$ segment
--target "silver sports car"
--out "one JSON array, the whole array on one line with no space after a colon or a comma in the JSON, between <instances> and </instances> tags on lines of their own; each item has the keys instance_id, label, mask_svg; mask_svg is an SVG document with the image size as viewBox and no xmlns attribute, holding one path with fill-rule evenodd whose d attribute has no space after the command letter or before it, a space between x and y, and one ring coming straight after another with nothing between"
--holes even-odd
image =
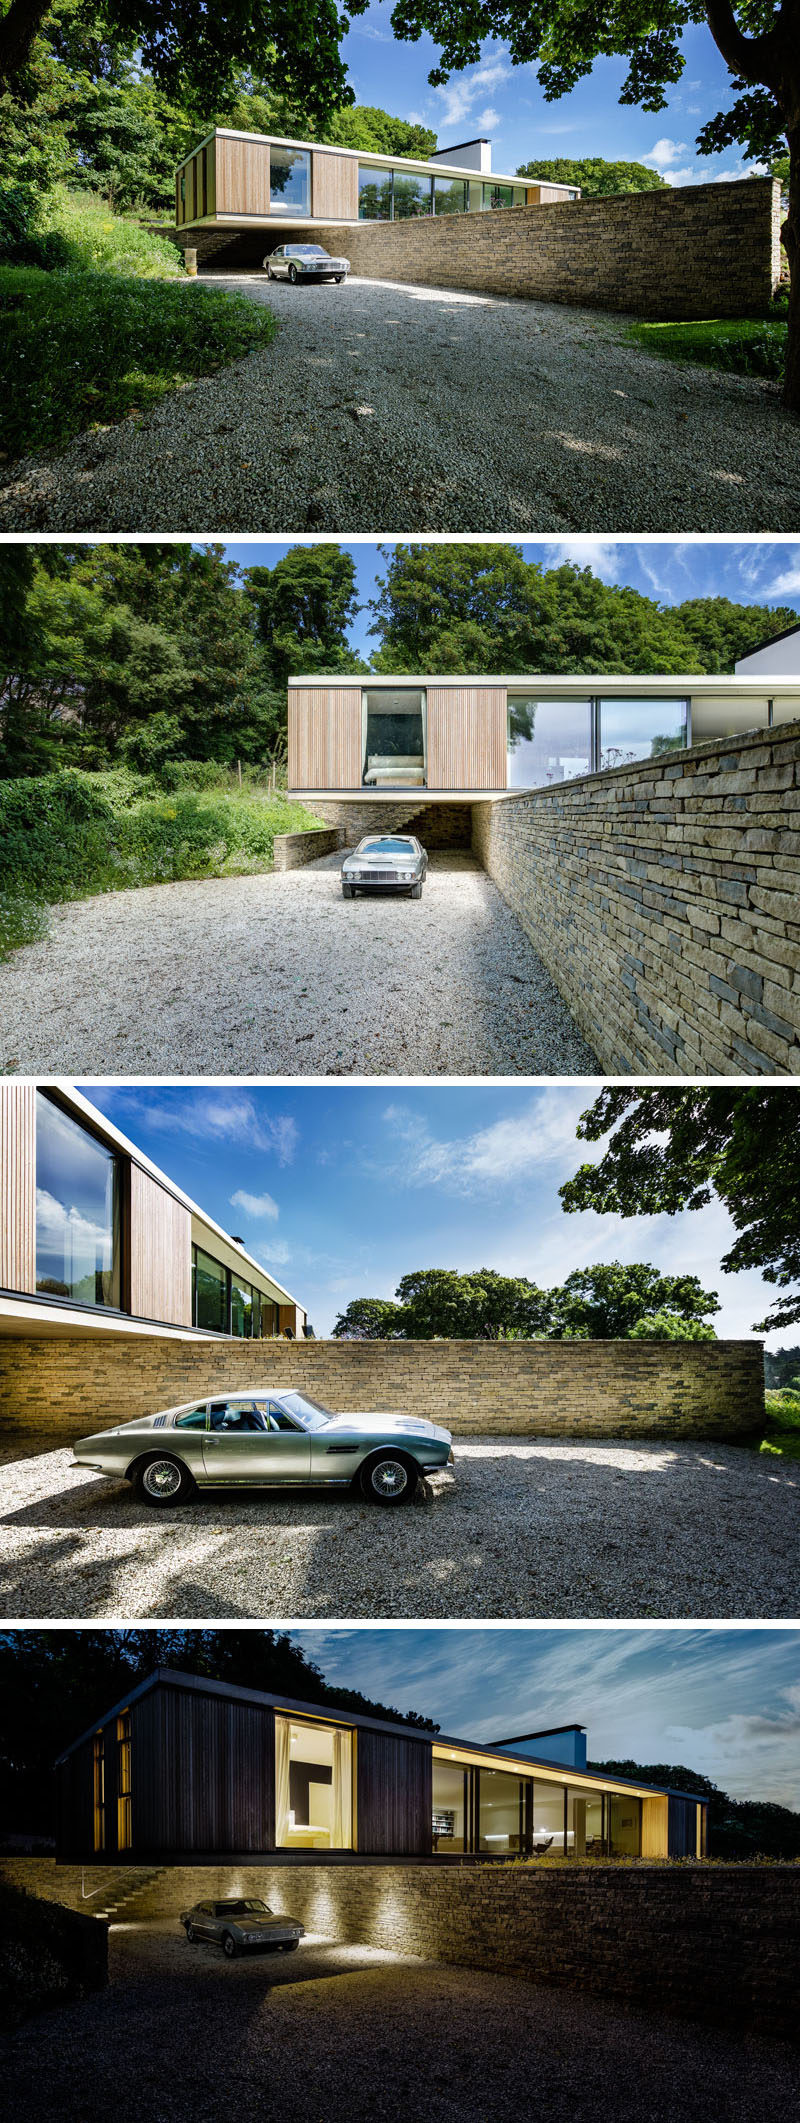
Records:
<instances>
[{"instance_id":1,"label":"silver sports car","mask_svg":"<svg viewBox=\"0 0 800 2123\"><path fill-rule=\"evenodd\" d=\"M262 1900L255 1898L231 1898L226 1900L201 1902L181 1913L180 1922L190 1943L209 1941L221 1944L224 1952L231 1959L244 1950L261 1948L288 1951L296 1950L306 1930L303 1924L293 1918L274 1914Z\"/></svg>"},{"instance_id":2,"label":"silver sports car","mask_svg":"<svg viewBox=\"0 0 800 2123\"><path fill-rule=\"evenodd\" d=\"M351 268L348 258L331 256L320 244L281 244L263 260L268 279L286 278L295 285L299 280L316 279L333 279L339 285Z\"/></svg>"},{"instance_id":3,"label":"silver sports car","mask_svg":"<svg viewBox=\"0 0 800 2123\"><path fill-rule=\"evenodd\" d=\"M119 1479L130 1479L143 1502L156 1507L184 1503L199 1488L237 1487L318 1486L348 1488L358 1484L367 1500L394 1506L412 1498L420 1477L453 1464L451 1433L425 1419L394 1412L335 1414L298 1390L272 1390L267 1385L185 1404L78 1439L73 1449L75 1463Z\"/></svg>"},{"instance_id":4,"label":"silver sports car","mask_svg":"<svg viewBox=\"0 0 800 2123\"><path fill-rule=\"evenodd\" d=\"M416 838L410 835L365 835L353 852L347 855L342 866L342 893L345 898L354 898L358 890L391 891L407 892L411 898L420 899L428 865L427 853Z\"/></svg>"}]
</instances>

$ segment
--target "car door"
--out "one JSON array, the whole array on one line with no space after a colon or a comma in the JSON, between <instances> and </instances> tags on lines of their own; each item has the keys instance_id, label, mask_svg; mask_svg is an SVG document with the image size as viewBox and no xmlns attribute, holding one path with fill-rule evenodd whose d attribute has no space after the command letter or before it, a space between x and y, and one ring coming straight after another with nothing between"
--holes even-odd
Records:
<instances>
[{"instance_id":1,"label":"car door","mask_svg":"<svg viewBox=\"0 0 800 2123\"><path fill-rule=\"evenodd\" d=\"M203 1439L205 1478L208 1483L267 1485L284 1481L305 1482L308 1477L310 1461L309 1441L305 1433L294 1429L285 1434L270 1418L270 1405L267 1396L240 1395L222 1397L211 1401L209 1427Z\"/></svg>"},{"instance_id":2,"label":"car door","mask_svg":"<svg viewBox=\"0 0 800 2123\"><path fill-rule=\"evenodd\" d=\"M279 278L281 275L286 276L287 266L284 246L280 246L272 253L271 265L273 271Z\"/></svg>"}]
</instances>

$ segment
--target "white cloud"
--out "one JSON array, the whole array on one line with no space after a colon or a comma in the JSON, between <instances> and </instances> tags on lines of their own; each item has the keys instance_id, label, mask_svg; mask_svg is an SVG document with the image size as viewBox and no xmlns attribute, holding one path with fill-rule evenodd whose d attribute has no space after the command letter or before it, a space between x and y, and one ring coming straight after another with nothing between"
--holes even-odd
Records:
<instances>
[{"instance_id":1,"label":"white cloud","mask_svg":"<svg viewBox=\"0 0 800 2123\"><path fill-rule=\"evenodd\" d=\"M617 541L579 535L572 537L547 542L547 552L548 564L556 566L565 562L573 562L581 567L589 567L600 580L609 583L618 581L623 560L623 551Z\"/></svg>"},{"instance_id":2,"label":"white cloud","mask_svg":"<svg viewBox=\"0 0 800 2123\"><path fill-rule=\"evenodd\" d=\"M293 1257L292 1248L286 1241L270 1240L268 1251L270 1266L286 1265Z\"/></svg>"},{"instance_id":3,"label":"white cloud","mask_svg":"<svg viewBox=\"0 0 800 2123\"><path fill-rule=\"evenodd\" d=\"M488 107L479 114L478 122L482 129L489 131L494 131L501 123L500 114L493 107Z\"/></svg>"},{"instance_id":4,"label":"white cloud","mask_svg":"<svg viewBox=\"0 0 800 2123\"><path fill-rule=\"evenodd\" d=\"M254 1220L277 1219L279 1215L278 1205L269 1194L255 1195L240 1189L235 1192L230 1198L231 1205L241 1209Z\"/></svg>"},{"instance_id":5,"label":"white cloud","mask_svg":"<svg viewBox=\"0 0 800 2123\"><path fill-rule=\"evenodd\" d=\"M230 1141L274 1155L282 1167L292 1162L299 1140L299 1132L294 1118L287 1114L266 1115L247 1092L208 1090L176 1100L166 1098L162 1104L155 1096L143 1111L140 1105L136 1108L150 1127L172 1133L177 1131L202 1140Z\"/></svg>"},{"instance_id":6,"label":"white cloud","mask_svg":"<svg viewBox=\"0 0 800 2123\"><path fill-rule=\"evenodd\" d=\"M787 569L774 580L765 594L771 598L793 597L800 595L800 561Z\"/></svg>"},{"instance_id":7,"label":"white cloud","mask_svg":"<svg viewBox=\"0 0 800 2123\"><path fill-rule=\"evenodd\" d=\"M654 168L662 174L670 172L677 163L681 154L687 152L687 143L675 141L665 136L657 140L652 149L639 158L643 164Z\"/></svg>"},{"instance_id":8,"label":"white cloud","mask_svg":"<svg viewBox=\"0 0 800 2123\"><path fill-rule=\"evenodd\" d=\"M399 1103L391 1103L383 1112L388 1131L403 1147L403 1155L394 1174L395 1183L410 1186L442 1186L455 1193L473 1194L478 1189L495 1190L521 1181L545 1166L560 1165L567 1171L578 1161L601 1155L602 1145L581 1145L581 1158L576 1160L576 1123L591 1097L584 1089L555 1088L538 1092L522 1111L509 1115L462 1138L436 1140L427 1122Z\"/></svg>"},{"instance_id":9,"label":"white cloud","mask_svg":"<svg viewBox=\"0 0 800 2123\"><path fill-rule=\"evenodd\" d=\"M435 92L442 106L441 121L444 126L452 128L459 126L473 114L475 105L481 102L485 96L510 78L512 70L504 58L483 61L469 74L465 73L453 78ZM499 122L495 114L491 113L479 122Z\"/></svg>"}]
</instances>

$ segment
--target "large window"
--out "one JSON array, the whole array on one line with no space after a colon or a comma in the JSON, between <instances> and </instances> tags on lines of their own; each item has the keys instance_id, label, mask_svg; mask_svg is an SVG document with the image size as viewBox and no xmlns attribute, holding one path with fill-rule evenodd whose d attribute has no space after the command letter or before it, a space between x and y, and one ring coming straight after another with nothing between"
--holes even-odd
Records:
<instances>
[{"instance_id":1,"label":"large window","mask_svg":"<svg viewBox=\"0 0 800 2123\"><path fill-rule=\"evenodd\" d=\"M508 787L535 788L561 783L589 772L591 760L591 702L589 698L552 700L531 695L508 695Z\"/></svg>"},{"instance_id":2,"label":"large window","mask_svg":"<svg viewBox=\"0 0 800 2123\"><path fill-rule=\"evenodd\" d=\"M463 1852L469 1847L468 1838L467 1815L469 1796L469 1772L460 1763L443 1761L433 1756L433 1852Z\"/></svg>"},{"instance_id":3,"label":"large window","mask_svg":"<svg viewBox=\"0 0 800 2123\"><path fill-rule=\"evenodd\" d=\"M432 190L433 180L430 175L418 175L395 169L393 173L393 219L428 217L432 211Z\"/></svg>"},{"instance_id":4,"label":"large window","mask_svg":"<svg viewBox=\"0 0 800 2123\"><path fill-rule=\"evenodd\" d=\"M493 1856L517 1855L526 1851L529 1841L528 1803L531 1779L506 1772L482 1769L480 1773L479 1800L479 1850Z\"/></svg>"},{"instance_id":5,"label":"large window","mask_svg":"<svg viewBox=\"0 0 800 2123\"><path fill-rule=\"evenodd\" d=\"M420 688L386 688L364 691L362 698L363 786L379 789L383 787L420 787L426 785L426 695Z\"/></svg>"},{"instance_id":6,"label":"large window","mask_svg":"<svg viewBox=\"0 0 800 2123\"><path fill-rule=\"evenodd\" d=\"M661 756L685 745L687 728L687 700L679 698L625 698L602 697L599 702L599 767L603 770Z\"/></svg>"},{"instance_id":7,"label":"large window","mask_svg":"<svg viewBox=\"0 0 800 2123\"><path fill-rule=\"evenodd\" d=\"M104 1852L106 1843L105 1812L105 1756L103 1731L95 1734L93 1741L93 1848L96 1853Z\"/></svg>"},{"instance_id":8,"label":"large window","mask_svg":"<svg viewBox=\"0 0 800 2123\"><path fill-rule=\"evenodd\" d=\"M358 165L359 220L389 220L392 216L392 172Z\"/></svg>"},{"instance_id":9,"label":"large window","mask_svg":"<svg viewBox=\"0 0 800 2123\"><path fill-rule=\"evenodd\" d=\"M131 1720L130 1711L126 1710L118 1716L116 1723L117 1757L117 1845L119 1852L132 1848Z\"/></svg>"},{"instance_id":10,"label":"large window","mask_svg":"<svg viewBox=\"0 0 800 2123\"><path fill-rule=\"evenodd\" d=\"M280 1848L353 1849L353 1738L351 1730L275 1716L276 1845Z\"/></svg>"},{"instance_id":11,"label":"large window","mask_svg":"<svg viewBox=\"0 0 800 2123\"><path fill-rule=\"evenodd\" d=\"M310 156L308 151L271 146L269 151L270 157L270 209L273 214L282 212L305 215L310 212Z\"/></svg>"},{"instance_id":12,"label":"large window","mask_svg":"<svg viewBox=\"0 0 800 2123\"><path fill-rule=\"evenodd\" d=\"M469 185L467 180L442 177L434 177L434 215L466 212L469 208Z\"/></svg>"},{"instance_id":13,"label":"large window","mask_svg":"<svg viewBox=\"0 0 800 2123\"><path fill-rule=\"evenodd\" d=\"M231 1277L231 1303L230 1330L232 1335L243 1338L251 1338L253 1333L253 1297L252 1286Z\"/></svg>"},{"instance_id":14,"label":"large window","mask_svg":"<svg viewBox=\"0 0 800 2123\"><path fill-rule=\"evenodd\" d=\"M119 1309L121 1301L120 1161L117 1155L42 1093L37 1094L36 1118L36 1291L87 1305Z\"/></svg>"},{"instance_id":15,"label":"large window","mask_svg":"<svg viewBox=\"0 0 800 2123\"><path fill-rule=\"evenodd\" d=\"M207 1330L224 1333L228 1332L228 1270L196 1246L193 1250L193 1324Z\"/></svg>"},{"instance_id":16,"label":"large window","mask_svg":"<svg viewBox=\"0 0 800 2123\"><path fill-rule=\"evenodd\" d=\"M495 1769L433 1755L433 1852L438 1853L464 1853L488 1857L601 1856L639 1856L641 1848L641 1800L626 1793L602 1793L595 1788L537 1774Z\"/></svg>"},{"instance_id":17,"label":"large window","mask_svg":"<svg viewBox=\"0 0 800 2123\"><path fill-rule=\"evenodd\" d=\"M483 184L482 206L484 210L500 209L525 204L526 196L525 187L506 185L493 182Z\"/></svg>"}]
</instances>

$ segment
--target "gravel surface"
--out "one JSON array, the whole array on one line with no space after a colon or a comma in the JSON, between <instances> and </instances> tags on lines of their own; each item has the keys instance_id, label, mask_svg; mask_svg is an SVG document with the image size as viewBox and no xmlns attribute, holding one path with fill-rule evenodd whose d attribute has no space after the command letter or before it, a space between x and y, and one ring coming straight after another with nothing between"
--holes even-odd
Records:
<instances>
[{"instance_id":1,"label":"gravel surface","mask_svg":"<svg viewBox=\"0 0 800 2123\"><path fill-rule=\"evenodd\" d=\"M129 1488L73 1466L67 1449L8 1461L0 1473L0 1521L4 1554L1 1617L62 1620L378 1618L794 1618L800 1611L800 1469L739 1446L725 1445L455 1438L456 1473L430 1478L424 1503L390 1512L343 1492L203 1493L192 1504L161 1515L138 1503Z\"/></svg>"},{"instance_id":2,"label":"gravel surface","mask_svg":"<svg viewBox=\"0 0 800 2123\"><path fill-rule=\"evenodd\" d=\"M17 952L0 971L1 1069L23 1073L317 1075L599 1074L598 1060L579 1034L557 989L498 890L469 854L435 852L421 901L372 896L344 902L340 885L341 853L294 872L162 885L104 895L55 908L50 939Z\"/></svg>"},{"instance_id":3,"label":"gravel surface","mask_svg":"<svg viewBox=\"0 0 800 2123\"><path fill-rule=\"evenodd\" d=\"M107 1991L36 2018L0 2045L0 2063L9 2111L51 2123L105 2123L110 2115L129 2123L185 2123L185 2117L243 2113L265 2123L319 2123L338 2111L354 2123L421 2114L440 2123L656 2123L765 2123L796 2113L800 2090L800 2058L789 2044L621 2010L616 2004L482 1972L314 1941L284 1962L260 1956L227 1963L212 1951L189 1948L162 1925L115 1927L110 1936L111 1985Z\"/></svg>"},{"instance_id":4,"label":"gravel surface","mask_svg":"<svg viewBox=\"0 0 800 2123\"><path fill-rule=\"evenodd\" d=\"M57 458L38 456L7 472L0 528L22 530L247 533L462 531L466 532L787 531L800 529L798 420L782 409L776 387L758 380L664 362L620 342L626 319L561 306L354 279L346 287L270 285L262 275L208 276L270 306L281 323L276 343L174 394L149 415L79 437ZM198 299L196 283L186 282L186 300Z\"/></svg>"}]
</instances>

